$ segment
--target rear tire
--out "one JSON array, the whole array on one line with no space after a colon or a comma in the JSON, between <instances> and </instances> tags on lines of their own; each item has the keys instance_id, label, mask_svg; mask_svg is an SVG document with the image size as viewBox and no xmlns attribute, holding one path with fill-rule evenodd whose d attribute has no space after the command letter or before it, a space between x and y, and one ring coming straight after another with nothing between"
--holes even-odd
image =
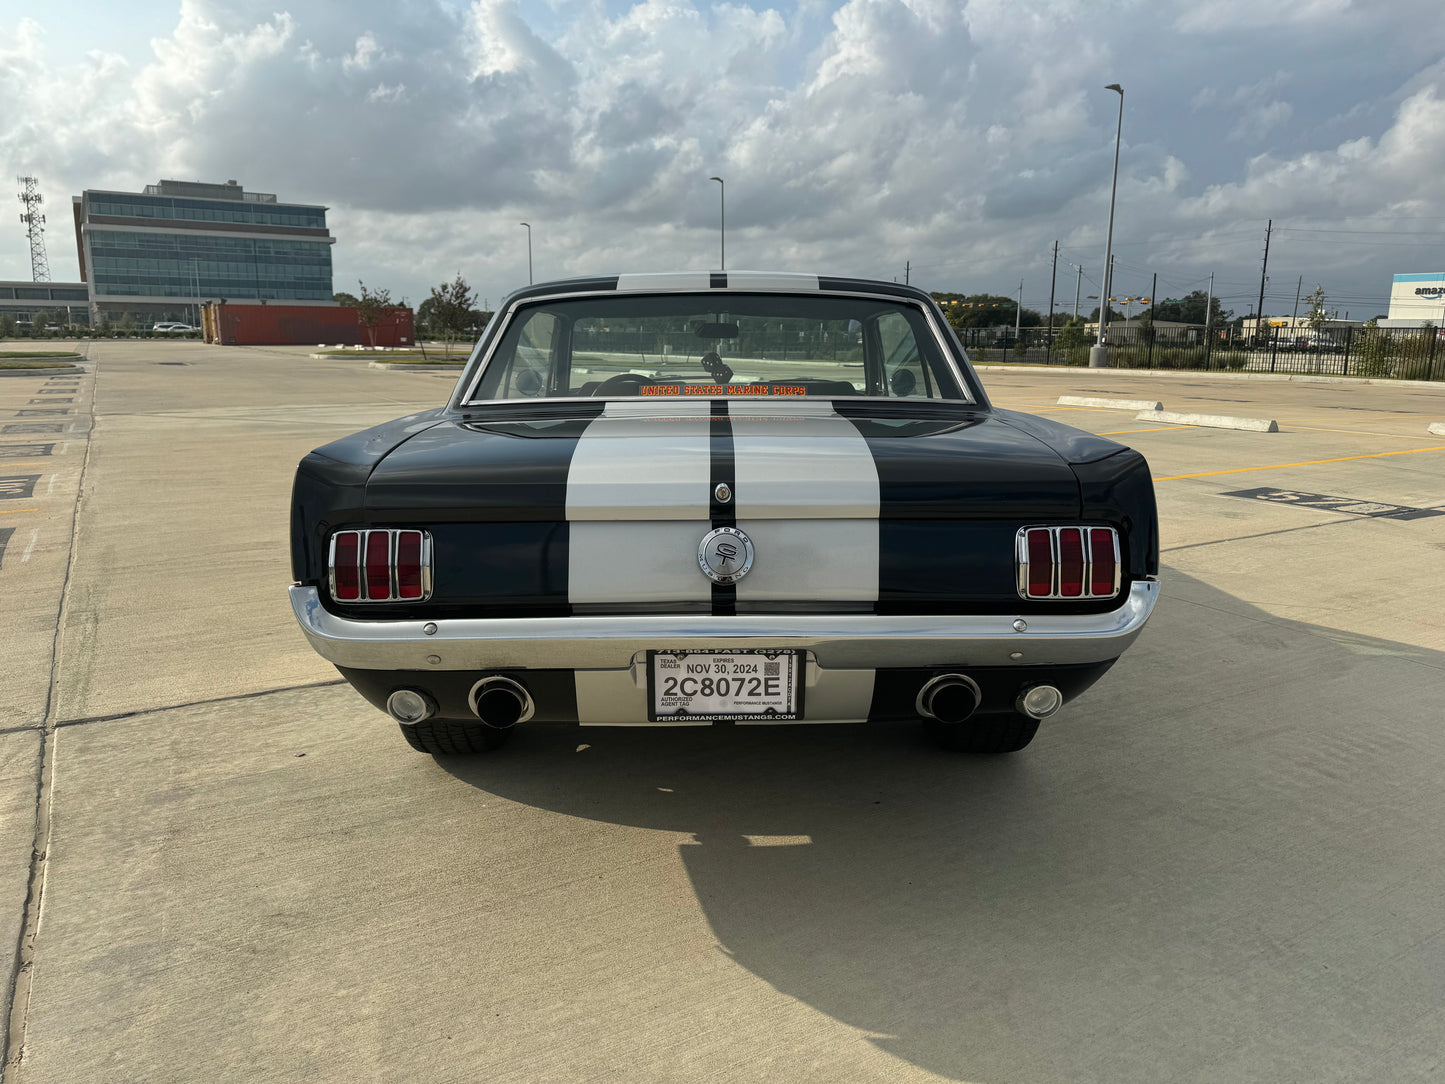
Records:
<instances>
[{"instance_id":1,"label":"rear tire","mask_svg":"<svg viewBox=\"0 0 1445 1084\"><path fill-rule=\"evenodd\" d=\"M475 754L492 751L504 745L511 739L514 728L499 729L480 723L457 722L444 720L428 720L414 725L399 725L400 730L412 748L420 752L436 755Z\"/></svg>"},{"instance_id":2,"label":"rear tire","mask_svg":"<svg viewBox=\"0 0 1445 1084\"><path fill-rule=\"evenodd\" d=\"M938 747L954 752L978 754L997 754L1017 752L1029 744L1037 732L1039 721L1019 714L980 718L957 724L947 724L925 719L925 730Z\"/></svg>"}]
</instances>

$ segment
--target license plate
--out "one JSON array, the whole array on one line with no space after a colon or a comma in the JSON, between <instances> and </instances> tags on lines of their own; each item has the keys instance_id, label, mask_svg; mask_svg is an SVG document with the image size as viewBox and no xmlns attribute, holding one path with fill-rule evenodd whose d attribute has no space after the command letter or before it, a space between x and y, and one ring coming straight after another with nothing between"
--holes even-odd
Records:
<instances>
[{"instance_id":1,"label":"license plate","mask_svg":"<svg viewBox=\"0 0 1445 1084\"><path fill-rule=\"evenodd\" d=\"M802 717L802 657L794 650L743 649L728 651L652 651L648 652L649 720L654 721L792 721Z\"/></svg>"}]
</instances>

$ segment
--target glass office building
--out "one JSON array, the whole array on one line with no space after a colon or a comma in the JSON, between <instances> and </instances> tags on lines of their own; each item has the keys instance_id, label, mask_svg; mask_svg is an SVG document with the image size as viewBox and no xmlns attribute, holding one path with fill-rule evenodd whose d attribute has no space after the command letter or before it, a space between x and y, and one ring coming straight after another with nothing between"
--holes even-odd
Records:
<instances>
[{"instance_id":1,"label":"glass office building","mask_svg":"<svg viewBox=\"0 0 1445 1084\"><path fill-rule=\"evenodd\" d=\"M73 200L81 276L88 284L92 313L102 319L192 319L199 306L209 301L333 305L331 246L335 240L326 228L326 207L279 202L274 194L248 192L234 181L220 184L163 180L140 193L88 190Z\"/></svg>"},{"instance_id":2,"label":"glass office building","mask_svg":"<svg viewBox=\"0 0 1445 1084\"><path fill-rule=\"evenodd\" d=\"M16 281L0 281L0 318L8 317L16 323L18 333L24 333L33 328L35 316L43 316L44 326L68 326L72 324L87 324L89 320L89 293L85 283Z\"/></svg>"}]
</instances>

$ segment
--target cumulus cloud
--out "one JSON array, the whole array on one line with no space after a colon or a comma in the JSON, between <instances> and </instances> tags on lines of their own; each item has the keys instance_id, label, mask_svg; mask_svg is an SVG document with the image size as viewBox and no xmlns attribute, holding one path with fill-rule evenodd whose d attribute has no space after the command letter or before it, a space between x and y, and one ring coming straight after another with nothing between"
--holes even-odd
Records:
<instances>
[{"instance_id":1,"label":"cumulus cloud","mask_svg":"<svg viewBox=\"0 0 1445 1084\"><path fill-rule=\"evenodd\" d=\"M1365 18L1346 0L1303 0L1285 12L1242 0L1145 3L1137 0L821 0L551 0L544 10L512 0L382 2L378 0L182 0L170 25L156 28L148 54L66 53L76 33L31 17L0 29L0 150L19 172L39 173L53 202L87 187L137 188L162 177L241 180L246 186L332 207L338 288L361 276L416 299L459 267L492 301L526 274L521 220L531 221L538 276L714 263L719 190L707 177L725 176L730 265L813 267L890 277L908 261L936 288L994 288L1023 274L1046 297L1047 250L1059 238L1080 264L1100 258L1118 99L1102 86L1120 80L1127 91L1115 242L1127 265L1165 259L1181 279L1207 273L1221 259L1253 262L1252 241L1231 255L1227 238L1270 217L1445 213L1427 179L1440 163L1441 60L1411 45L1445 29L1438 7L1408 0ZM21 231L0 234L0 278L28 267ZM1382 56L1368 84L1342 85L1340 57ZM52 264L67 244L52 225ZM1256 31L1289 22L1279 36Z\"/></svg>"}]
</instances>

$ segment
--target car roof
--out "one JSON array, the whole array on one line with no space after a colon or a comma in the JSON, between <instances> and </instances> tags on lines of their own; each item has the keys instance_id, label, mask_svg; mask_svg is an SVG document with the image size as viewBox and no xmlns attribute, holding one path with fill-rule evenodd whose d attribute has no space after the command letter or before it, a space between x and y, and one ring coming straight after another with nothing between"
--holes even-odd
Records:
<instances>
[{"instance_id":1,"label":"car roof","mask_svg":"<svg viewBox=\"0 0 1445 1084\"><path fill-rule=\"evenodd\" d=\"M499 306L498 312L517 301L584 293L609 292L655 292L660 293L725 291L755 293L864 293L889 295L910 300L932 303L931 297L921 289L891 281L790 272L760 271L682 271L654 273L629 273L558 280L530 285L508 295Z\"/></svg>"}]
</instances>

